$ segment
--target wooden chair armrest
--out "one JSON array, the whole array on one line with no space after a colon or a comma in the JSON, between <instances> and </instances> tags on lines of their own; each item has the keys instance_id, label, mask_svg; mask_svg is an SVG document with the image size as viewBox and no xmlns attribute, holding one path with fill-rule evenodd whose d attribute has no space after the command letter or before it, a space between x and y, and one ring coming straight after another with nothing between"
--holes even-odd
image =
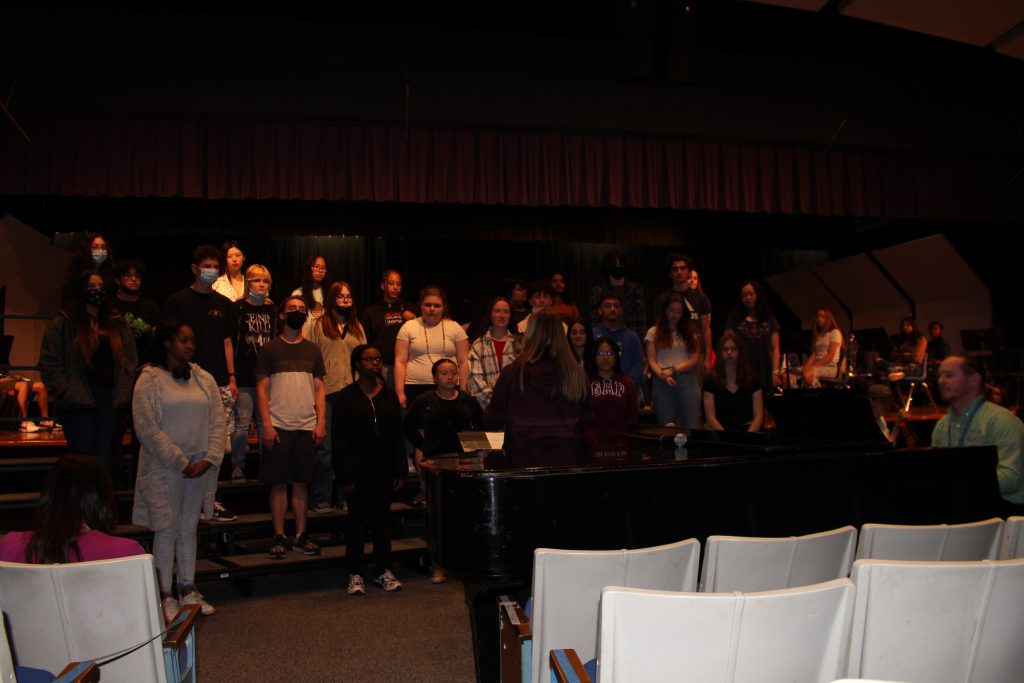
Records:
<instances>
[{"instance_id":1,"label":"wooden chair armrest","mask_svg":"<svg viewBox=\"0 0 1024 683\"><path fill-rule=\"evenodd\" d=\"M514 630L517 636L520 641L532 638L532 623L519 603L503 597L497 599L499 611L499 616L502 627L507 626Z\"/></svg>"},{"instance_id":2,"label":"wooden chair armrest","mask_svg":"<svg viewBox=\"0 0 1024 683\"><path fill-rule=\"evenodd\" d=\"M198 605L183 605L175 618L176 621L181 618L183 613L188 613L185 617L174 630L169 633L163 642L163 647L178 650L184 645L190 632L193 630L195 622L201 612L201 607Z\"/></svg>"},{"instance_id":3,"label":"wooden chair armrest","mask_svg":"<svg viewBox=\"0 0 1024 683\"><path fill-rule=\"evenodd\" d=\"M575 650L570 648L562 650L551 650L549 655L552 680L561 683L590 683L590 679L584 668L583 664Z\"/></svg>"},{"instance_id":4,"label":"wooden chair armrest","mask_svg":"<svg viewBox=\"0 0 1024 683\"><path fill-rule=\"evenodd\" d=\"M100 679L100 675L99 668L95 662L91 662L85 669L72 679L69 679L69 683L97 683ZM79 666L80 662L71 662L58 674L58 678L69 674L75 667Z\"/></svg>"}]
</instances>

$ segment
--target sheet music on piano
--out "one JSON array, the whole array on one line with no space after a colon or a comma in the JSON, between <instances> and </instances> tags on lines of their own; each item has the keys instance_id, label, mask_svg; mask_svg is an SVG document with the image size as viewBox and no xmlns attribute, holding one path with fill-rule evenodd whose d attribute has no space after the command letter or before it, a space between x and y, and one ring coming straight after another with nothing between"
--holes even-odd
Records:
<instances>
[{"instance_id":1,"label":"sheet music on piano","mask_svg":"<svg viewBox=\"0 0 1024 683\"><path fill-rule=\"evenodd\" d=\"M502 450L504 439L504 432L467 431L458 433L458 436L464 452L469 453L475 452L479 450Z\"/></svg>"}]
</instances>

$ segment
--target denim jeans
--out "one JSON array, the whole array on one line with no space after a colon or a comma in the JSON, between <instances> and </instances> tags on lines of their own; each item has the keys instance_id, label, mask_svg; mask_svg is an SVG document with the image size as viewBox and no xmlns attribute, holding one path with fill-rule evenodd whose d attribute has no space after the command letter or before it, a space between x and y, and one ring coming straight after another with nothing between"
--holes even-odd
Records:
<instances>
[{"instance_id":1,"label":"denim jeans","mask_svg":"<svg viewBox=\"0 0 1024 683\"><path fill-rule=\"evenodd\" d=\"M653 385L653 400L656 417L659 425L664 425L672 421L677 427L692 429L698 427L701 394L697 379L693 371L674 375L676 386L671 388L663 379L655 379Z\"/></svg>"},{"instance_id":2,"label":"denim jeans","mask_svg":"<svg viewBox=\"0 0 1024 683\"><path fill-rule=\"evenodd\" d=\"M319 457L319 462L316 466L313 479L309 484L309 502L310 508L326 503L331 504L335 481L333 474L331 428L334 405L339 392L335 392L326 396L326 435L324 440L317 448L317 453Z\"/></svg>"},{"instance_id":3,"label":"denim jeans","mask_svg":"<svg viewBox=\"0 0 1024 683\"><path fill-rule=\"evenodd\" d=\"M240 387L238 396L234 406L234 429L230 440L232 466L245 470L247 447L247 440L253 418L256 422L258 437L262 432L261 416L256 408L256 387ZM261 442L257 448L261 451Z\"/></svg>"}]
</instances>

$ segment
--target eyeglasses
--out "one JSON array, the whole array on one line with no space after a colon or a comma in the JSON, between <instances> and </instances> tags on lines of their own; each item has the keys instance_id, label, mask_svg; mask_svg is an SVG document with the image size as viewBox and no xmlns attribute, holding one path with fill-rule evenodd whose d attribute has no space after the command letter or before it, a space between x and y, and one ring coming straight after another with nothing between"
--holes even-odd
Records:
<instances>
[{"instance_id":1,"label":"eyeglasses","mask_svg":"<svg viewBox=\"0 0 1024 683\"><path fill-rule=\"evenodd\" d=\"M326 266L320 265L313 265L312 267L311 265L311 270L318 271L322 271L326 272L327 269Z\"/></svg>"},{"instance_id":2,"label":"eyeglasses","mask_svg":"<svg viewBox=\"0 0 1024 683\"><path fill-rule=\"evenodd\" d=\"M136 272L128 272L121 274L121 278L128 279L141 280L142 276Z\"/></svg>"},{"instance_id":3,"label":"eyeglasses","mask_svg":"<svg viewBox=\"0 0 1024 683\"><path fill-rule=\"evenodd\" d=\"M249 283L265 283L270 284L272 280L265 278L253 278L248 280Z\"/></svg>"},{"instance_id":4,"label":"eyeglasses","mask_svg":"<svg viewBox=\"0 0 1024 683\"><path fill-rule=\"evenodd\" d=\"M381 363L383 359L381 356L377 356L365 357L365 356L360 359L360 362L375 364Z\"/></svg>"},{"instance_id":5,"label":"eyeglasses","mask_svg":"<svg viewBox=\"0 0 1024 683\"><path fill-rule=\"evenodd\" d=\"M353 298L351 294L338 294L336 298L340 300L352 300L352 297Z\"/></svg>"},{"instance_id":6,"label":"eyeglasses","mask_svg":"<svg viewBox=\"0 0 1024 683\"><path fill-rule=\"evenodd\" d=\"M598 351L597 354L598 357L606 358L610 357L614 357L615 353L612 351Z\"/></svg>"}]
</instances>

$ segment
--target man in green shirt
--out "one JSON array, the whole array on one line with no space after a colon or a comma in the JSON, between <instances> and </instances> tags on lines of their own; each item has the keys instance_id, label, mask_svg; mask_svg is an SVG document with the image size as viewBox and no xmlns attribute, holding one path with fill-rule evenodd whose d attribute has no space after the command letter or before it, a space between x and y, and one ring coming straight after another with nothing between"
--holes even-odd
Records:
<instances>
[{"instance_id":1,"label":"man in green shirt","mask_svg":"<svg viewBox=\"0 0 1024 683\"><path fill-rule=\"evenodd\" d=\"M1022 464L1022 446L1024 442L1024 423L1006 409L986 401L983 394L984 380L983 371L963 356L948 356L939 366L939 385L941 396L949 404L949 411L935 426L932 436L932 446L940 447L996 445L998 454L997 477L1001 494L1005 500L1018 505L1024 504L1024 468Z\"/></svg>"}]
</instances>

